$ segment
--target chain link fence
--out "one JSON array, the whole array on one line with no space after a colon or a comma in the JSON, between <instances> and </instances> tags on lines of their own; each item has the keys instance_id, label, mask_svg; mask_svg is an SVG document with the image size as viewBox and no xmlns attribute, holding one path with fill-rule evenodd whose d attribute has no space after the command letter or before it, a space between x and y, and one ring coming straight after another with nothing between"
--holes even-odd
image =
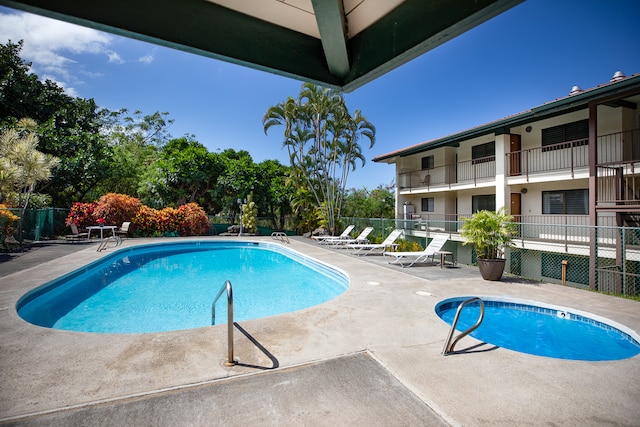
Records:
<instances>
[{"instance_id":1,"label":"chain link fence","mask_svg":"<svg viewBox=\"0 0 640 427\"><path fill-rule=\"evenodd\" d=\"M3 208L0 214L0 240L4 243L6 248L30 242L56 239L69 233L65 221L69 213L69 209L57 208L35 209L27 209L21 216L21 210L16 208ZM8 220L9 214L18 218L16 221Z\"/></svg>"},{"instance_id":2,"label":"chain link fence","mask_svg":"<svg viewBox=\"0 0 640 427\"><path fill-rule=\"evenodd\" d=\"M583 225L555 224L519 223L518 235L514 242L516 246L508 251L507 256L506 272L523 278L559 284L606 293L636 297L640 295L640 228L630 227L591 227ZM404 238L408 240L414 240L424 245L432 233L448 233L450 240L447 244L447 250L452 252L459 262L474 264L476 260L474 252L467 246L463 246L463 240L459 234L462 222L438 218L425 220L344 218L343 223L356 225L355 231L373 225L375 235L384 237L394 228L405 229ZM595 261L592 266L590 262L592 255Z\"/></svg>"}]
</instances>

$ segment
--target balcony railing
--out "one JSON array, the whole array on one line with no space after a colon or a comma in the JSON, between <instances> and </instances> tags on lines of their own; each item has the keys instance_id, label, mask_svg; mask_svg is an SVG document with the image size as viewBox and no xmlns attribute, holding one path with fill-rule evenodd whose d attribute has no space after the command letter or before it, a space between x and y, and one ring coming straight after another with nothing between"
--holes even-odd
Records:
<instances>
[{"instance_id":1,"label":"balcony railing","mask_svg":"<svg viewBox=\"0 0 640 427\"><path fill-rule=\"evenodd\" d=\"M604 135L598 137L598 150L597 159L598 165L608 165L614 163L634 161L640 160L640 129L637 129L629 131L621 132Z\"/></svg>"},{"instance_id":2,"label":"balcony railing","mask_svg":"<svg viewBox=\"0 0 640 427\"><path fill-rule=\"evenodd\" d=\"M482 158L460 162L456 165L444 165L429 169L400 173L398 183L400 190L422 189L426 189L446 187L450 188L455 184L465 184L472 183L475 185L480 181L495 180L495 155Z\"/></svg>"},{"instance_id":3,"label":"balcony railing","mask_svg":"<svg viewBox=\"0 0 640 427\"><path fill-rule=\"evenodd\" d=\"M608 205L612 206L619 206L640 205L640 161L625 161L627 162L612 163L605 165L598 166L598 178L597 182L598 200L598 206L601 207Z\"/></svg>"},{"instance_id":4,"label":"balcony railing","mask_svg":"<svg viewBox=\"0 0 640 427\"><path fill-rule=\"evenodd\" d=\"M530 175L535 174L562 171L570 171L572 177L574 176L575 168L588 167L588 138L566 142L507 153L507 173L511 176L526 176L528 181Z\"/></svg>"},{"instance_id":5,"label":"balcony railing","mask_svg":"<svg viewBox=\"0 0 640 427\"><path fill-rule=\"evenodd\" d=\"M480 181L495 180L496 173L495 162L495 156L486 156L488 157L479 158L458 163L457 168L457 183L472 183L475 185Z\"/></svg>"}]
</instances>

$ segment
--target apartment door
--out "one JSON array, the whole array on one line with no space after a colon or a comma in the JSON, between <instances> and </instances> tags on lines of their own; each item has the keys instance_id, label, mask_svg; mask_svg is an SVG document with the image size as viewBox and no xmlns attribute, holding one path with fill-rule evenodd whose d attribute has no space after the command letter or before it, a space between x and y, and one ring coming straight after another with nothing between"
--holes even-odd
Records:
<instances>
[{"instance_id":1,"label":"apartment door","mask_svg":"<svg viewBox=\"0 0 640 427\"><path fill-rule=\"evenodd\" d=\"M521 174L521 136L517 134L510 134L510 145L509 170L511 176L516 176Z\"/></svg>"},{"instance_id":2,"label":"apartment door","mask_svg":"<svg viewBox=\"0 0 640 427\"><path fill-rule=\"evenodd\" d=\"M510 197L511 199L511 204L510 211L511 215L515 217L515 220L519 222L520 221L521 209L521 193L511 193Z\"/></svg>"},{"instance_id":3,"label":"apartment door","mask_svg":"<svg viewBox=\"0 0 640 427\"><path fill-rule=\"evenodd\" d=\"M521 222L521 193L511 193L510 197L511 199L510 213L514 218L515 222ZM518 230L517 232L519 236L521 231L520 229L520 225L518 225Z\"/></svg>"}]
</instances>

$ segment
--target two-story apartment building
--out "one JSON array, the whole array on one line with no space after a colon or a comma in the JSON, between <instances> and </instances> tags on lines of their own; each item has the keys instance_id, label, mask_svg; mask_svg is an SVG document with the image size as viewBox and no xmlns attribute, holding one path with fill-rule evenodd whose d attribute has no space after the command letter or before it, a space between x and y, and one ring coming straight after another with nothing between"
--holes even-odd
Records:
<instances>
[{"instance_id":1,"label":"two-story apartment building","mask_svg":"<svg viewBox=\"0 0 640 427\"><path fill-rule=\"evenodd\" d=\"M640 294L640 261L638 224L640 217L640 74L629 76L617 71L609 82L590 89L572 88L568 95L520 113L451 135L377 156L372 160L396 165L396 217L406 220L407 234L427 237L431 230L445 230L451 233L451 240L459 241L460 218L482 209L494 210L505 206L520 224L520 235L515 248L508 255L508 268L513 273L532 278L562 280L602 290L620 293ZM475 259L471 248L457 244L454 249L460 262L473 263Z\"/></svg>"}]
</instances>

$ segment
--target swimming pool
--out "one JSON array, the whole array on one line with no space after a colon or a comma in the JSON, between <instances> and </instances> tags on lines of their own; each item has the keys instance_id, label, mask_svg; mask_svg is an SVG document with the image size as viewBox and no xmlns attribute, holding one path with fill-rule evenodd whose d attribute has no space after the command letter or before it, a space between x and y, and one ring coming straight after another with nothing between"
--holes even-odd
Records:
<instances>
[{"instance_id":1,"label":"swimming pool","mask_svg":"<svg viewBox=\"0 0 640 427\"><path fill-rule=\"evenodd\" d=\"M480 297L485 304L485 316L480 327L470 334L474 338L496 346L530 354L555 358L591 361L617 360L629 358L640 354L640 336L624 326L602 317L572 309L534 302L492 297ZM439 302L435 308L437 315L451 326L458 306L464 301L472 297L456 297ZM475 302L463 308L456 330L463 331L476 323L480 313L479 303Z\"/></svg>"},{"instance_id":2,"label":"swimming pool","mask_svg":"<svg viewBox=\"0 0 640 427\"><path fill-rule=\"evenodd\" d=\"M232 282L234 301L234 317L236 321L260 318L307 308L335 298L348 288L349 282L345 273L280 245L271 243L220 241L188 241L175 243L142 245L119 250L100 260L46 284L26 294L17 303L18 314L25 320L38 326L75 331L103 333L143 333L190 329L212 325L212 301L227 279ZM216 304L216 324L226 323L227 307L226 298L221 297Z\"/></svg>"}]
</instances>

